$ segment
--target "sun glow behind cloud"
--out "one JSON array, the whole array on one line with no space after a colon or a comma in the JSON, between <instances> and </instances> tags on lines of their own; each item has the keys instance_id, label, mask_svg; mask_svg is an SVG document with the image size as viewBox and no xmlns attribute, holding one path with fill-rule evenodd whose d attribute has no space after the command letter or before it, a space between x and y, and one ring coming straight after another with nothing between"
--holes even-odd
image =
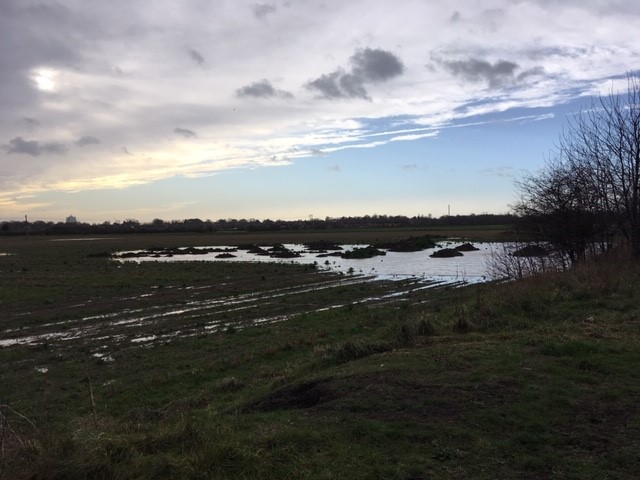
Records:
<instances>
[{"instance_id":1,"label":"sun glow behind cloud","mask_svg":"<svg viewBox=\"0 0 640 480\"><path fill-rule=\"evenodd\" d=\"M36 88L41 91L48 92L54 92L56 89L57 83L56 85L57 74L54 70L50 69L40 68L33 71L30 77L35 84Z\"/></svg>"}]
</instances>

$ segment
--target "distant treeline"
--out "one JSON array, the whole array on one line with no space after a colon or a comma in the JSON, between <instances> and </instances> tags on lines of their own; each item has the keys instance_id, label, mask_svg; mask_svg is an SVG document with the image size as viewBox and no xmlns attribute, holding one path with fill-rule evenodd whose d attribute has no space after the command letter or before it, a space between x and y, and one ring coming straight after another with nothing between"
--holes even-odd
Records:
<instances>
[{"instance_id":1,"label":"distant treeline","mask_svg":"<svg viewBox=\"0 0 640 480\"><path fill-rule=\"evenodd\" d=\"M156 219L149 223L143 223L131 219L120 222L107 222L96 224L77 222L52 222L36 221L32 222L20 221L1 222L0 227L0 235L20 235L29 234L60 235L71 234L75 235L86 234L159 233L208 233L224 231L240 231L253 232L291 230L361 229L368 228L423 227L507 225L516 223L517 217L510 214L473 214L469 215L444 216L435 218L428 216L418 216L412 217L379 215L302 220L287 221L283 220L229 219L211 220L191 219L167 221Z\"/></svg>"}]
</instances>

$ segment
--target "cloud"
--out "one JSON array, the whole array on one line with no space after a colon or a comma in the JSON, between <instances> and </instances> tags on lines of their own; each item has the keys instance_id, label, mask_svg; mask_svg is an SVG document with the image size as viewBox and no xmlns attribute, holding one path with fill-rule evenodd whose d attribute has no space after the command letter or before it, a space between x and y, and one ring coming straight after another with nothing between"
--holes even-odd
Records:
<instances>
[{"instance_id":1,"label":"cloud","mask_svg":"<svg viewBox=\"0 0 640 480\"><path fill-rule=\"evenodd\" d=\"M340 79L344 74L342 71L338 70L331 73L322 75L316 79L306 83L305 87L310 90L317 90L322 98L344 98L346 95L341 89L339 85Z\"/></svg>"},{"instance_id":2,"label":"cloud","mask_svg":"<svg viewBox=\"0 0 640 480\"><path fill-rule=\"evenodd\" d=\"M505 166L501 166L499 167L491 167L480 170L478 170L478 173L484 176L491 176L505 178L510 178L514 176L515 169L513 167Z\"/></svg>"},{"instance_id":3,"label":"cloud","mask_svg":"<svg viewBox=\"0 0 640 480\"><path fill-rule=\"evenodd\" d=\"M250 7L255 17L261 19L271 14L274 14L277 10L276 6L272 4L262 3L264 4L254 4Z\"/></svg>"},{"instance_id":4,"label":"cloud","mask_svg":"<svg viewBox=\"0 0 640 480\"><path fill-rule=\"evenodd\" d=\"M81 136L75 143L76 145L81 147L93 144L99 144L101 143L100 139L94 136Z\"/></svg>"},{"instance_id":5,"label":"cloud","mask_svg":"<svg viewBox=\"0 0 640 480\"><path fill-rule=\"evenodd\" d=\"M328 170L332 172L338 173L342 172L340 165L335 164L337 165L332 165L328 167Z\"/></svg>"},{"instance_id":6,"label":"cloud","mask_svg":"<svg viewBox=\"0 0 640 480\"><path fill-rule=\"evenodd\" d=\"M339 87L348 97L355 98L360 98L370 100L364 85L362 77L352 74L344 74L339 77Z\"/></svg>"},{"instance_id":7,"label":"cloud","mask_svg":"<svg viewBox=\"0 0 640 480\"><path fill-rule=\"evenodd\" d=\"M183 136L185 138L197 137L197 133L189 129L177 127L175 129L174 127L174 132L178 134Z\"/></svg>"},{"instance_id":8,"label":"cloud","mask_svg":"<svg viewBox=\"0 0 640 480\"><path fill-rule=\"evenodd\" d=\"M53 142L42 143L35 140L25 140L21 137L16 137L10 141L8 145L3 145L3 149L9 154L22 154L34 156L38 156L41 154L46 154L48 153L62 155L67 153L68 149L64 144Z\"/></svg>"},{"instance_id":9,"label":"cloud","mask_svg":"<svg viewBox=\"0 0 640 480\"><path fill-rule=\"evenodd\" d=\"M120 148L120 152L125 154L131 156L132 154L125 146L121 146Z\"/></svg>"},{"instance_id":10,"label":"cloud","mask_svg":"<svg viewBox=\"0 0 640 480\"><path fill-rule=\"evenodd\" d=\"M356 52L350 59L353 75L362 78L367 81L374 82L386 81L402 74L405 68L402 63L393 53L379 49L365 48Z\"/></svg>"},{"instance_id":11,"label":"cloud","mask_svg":"<svg viewBox=\"0 0 640 480\"><path fill-rule=\"evenodd\" d=\"M415 164L407 164L402 166L402 169L406 171L414 171L418 169L418 168L417 164L413 163Z\"/></svg>"},{"instance_id":12,"label":"cloud","mask_svg":"<svg viewBox=\"0 0 640 480\"><path fill-rule=\"evenodd\" d=\"M461 15L459 11L454 11L454 12L450 18L450 22L453 23L457 23L460 21L461 17Z\"/></svg>"},{"instance_id":13,"label":"cloud","mask_svg":"<svg viewBox=\"0 0 640 480\"><path fill-rule=\"evenodd\" d=\"M404 72L404 67L400 59L390 52L380 49L365 48L358 50L350 57L351 68L348 73L341 67L328 74L323 74L319 77L306 83L305 88L318 92L320 97L328 99L347 98L356 98L370 100L365 84L383 82L400 75Z\"/></svg>"},{"instance_id":14,"label":"cloud","mask_svg":"<svg viewBox=\"0 0 640 480\"><path fill-rule=\"evenodd\" d=\"M472 59L461 61L441 61L440 63L453 75L469 82L486 82L490 88L498 88L510 84L514 82L514 73L520 67L516 63L504 60L500 60L492 64L487 61L471 58Z\"/></svg>"},{"instance_id":15,"label":"cloud","mask_svg":"<svg viewBox=\"0 0 640 480\"><path fill-rule=\"evenodd\" d=\"M201 53L194 49L190 47L186 47L189 55L192 60L200 66L202 67L204 64L205 60Z\"/></svg>"},{"instance_id":16,"label":"cloud","mask_svg":"<svg viewBox=\"0 0 640 480\"><path fill-rule=\"evenodd\" d=\"M419 134L411 134L395 136L388 140L392 142L399 141L412 141L421 139L426 138L433 138L439 136L439 131L437 130Z\"/></svg>"},{"instance_id":17,"label":"cloud","mask_svg":"<svg viewBox=\"0 0 640 480\"><path fill-rule=\"evenodd\" d=\"M36 127L40 126L40 122L36 119L29 117L23 117L22 122L28 127L26 128L32 129Z\"/></svg>"},{"instance_id":18,"label":"cloud","mask_svg":"<svg viewBox=\"0 0 640 480\"><path fill-rule=\"evenodd\" d=\"M263 79L240 88L236 90L236 96L241 98L245 97L264 98L271 98L275 97L282 98L292 98L293 96L290 92L282 90L275 89L269 80Z\"/></svg>"}]
</instances>

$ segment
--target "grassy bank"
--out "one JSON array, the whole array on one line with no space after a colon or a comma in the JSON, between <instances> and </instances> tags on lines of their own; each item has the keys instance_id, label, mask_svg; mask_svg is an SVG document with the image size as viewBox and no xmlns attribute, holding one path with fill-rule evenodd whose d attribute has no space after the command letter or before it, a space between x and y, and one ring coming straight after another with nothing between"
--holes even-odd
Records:
<instances>
[{"instance_id":1,"label":"grassy bank","mask_svg":"<svg viewBox=\"0 0 640 480\"><path fill-rule=\"evenodd\" d=\"M365 298L392 292L398 285L332 284L333 279L302 268L264 264L259 272L230 264L172 265L152 264L119 266L93 254L134 240L117 238L104 243L75 242L61 249L61 243L3 245L0 250L16 254L0 258L2 291L22 292L13 300L5 293L1 303L7 314L0 327L37 332L49 323L126 308L168 308L181 302L226 300L261 291L295 292L250 307L287 320L245 327L245 310L208 313L197 321L209 321L208 315L226 315L224 329L141 344L112 340L120 325L95 344L79 338L0 348L0 475L4 478L399 478L634 478L640 470L640 320L640 269L632 263L610 259L563 274L553 274L508 284L417 291L393 301L359 303ZM321 306L339 297L344 306L323 311ZM158 237L135 240L139 247L153 246ZM170 321L185 324L196 320L176 314Z\"/></svg>"}]
</instances>

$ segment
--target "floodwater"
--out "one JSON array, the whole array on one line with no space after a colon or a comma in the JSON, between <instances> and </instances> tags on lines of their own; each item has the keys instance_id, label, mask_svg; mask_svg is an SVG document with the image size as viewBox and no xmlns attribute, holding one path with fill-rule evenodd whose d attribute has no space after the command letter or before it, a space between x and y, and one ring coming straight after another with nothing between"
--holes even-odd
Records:
<instances>
[{"instance_id":1,"label":"floodwater","mask_svg":"<svg viewBox=\"0 0 640 480\"><path fill-rule=\"evenodd\" d=\"M316 264L318 269L351 275L362 275L381 280L395 280L418 279L423 281L478 283L490 280L491 263L493 255L502 244L496 243L481 243L474 245L480 250L468 252L463 252L463 256L448 258L431 258L430 255L441 248L454 248L464 242L446 241L438 247L416 252L393 252L387 251L386 255L363 259L346 259L334 256L322 257L316 252L310 252L302 244L285 244L285 248L300 253L299 257L285 259L253 254L243 250L232 251L233 258L216 258L220 252L203 254L184 254L169 256L145 256L122 259L128 261L216 261L290 263L304 265ZM344 251L367 246L365 245L341 245ZM220 249L231 249L235 247L218 247ZM268 244L261 247L268 250Z\"/></svg>"}]
</instances>

